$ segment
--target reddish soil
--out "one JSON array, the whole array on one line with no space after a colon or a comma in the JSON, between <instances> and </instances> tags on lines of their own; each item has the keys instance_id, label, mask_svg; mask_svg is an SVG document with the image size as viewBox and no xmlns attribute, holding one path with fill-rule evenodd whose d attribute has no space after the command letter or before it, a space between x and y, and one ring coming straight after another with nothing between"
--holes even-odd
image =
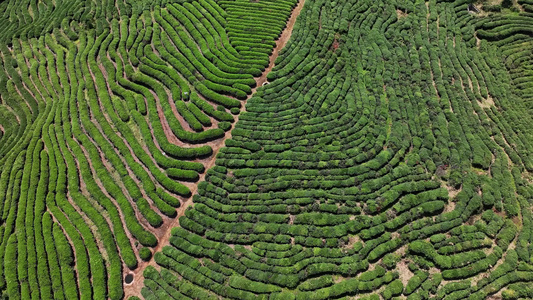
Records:
<instances>
[{"instance_id":1,"label":"reddish soil","mask_svg":"<svg viewBox=\"0 0 533 300\"><path fill-rule=\"evenodd\" d=\"M336 38L335 39L332 45L332 51L334 52L338 49L340 44Z\"/></svg>"},{"instance_id":2,"label":"reddish soil","mask_svg":"<svg viewBox=\"0 0 533 300\"><path fill-rule=\"evenodd\" d=\"M267 80L267 76L274 66L274 63L279 54L280 50L285 46L290 38L295 23L298 16L304 5L305 0L300 0L298 4L293 10L286 27L277 41L269 60L269 64L261 76L255 78L256 83L256 87L252 89L252 94L246 100L242 101L241 112L245 111L246 102L256 91L258 87L262 86ZM187 208L194 204L191 197L183 201L181 206L178 210L178 216L169 222L165 222L156 232L165 234L158 234L158 245L153 249L153 253L160 251L167 244L170 237L172 228L179 226L179 218L184 215ZM153 258L147 262L139 262L139 267L131 272L134 276L134 281L130 284L124 286L124 291L125 299L131 296L140 296L143 285L143 272L146 267L150 265L159 269ZM196 160L204 164L206 170L214 166L218 152L224 145L226 140L231 138L231 130L228 130L223 138L206 143L213 148L213 155L206 159ZM182 183L190 188L192 195L196 195L198 183L205 179L206 171L200 175L199 181L195 183ZM181 143L172 138L173 135L166 122L162 122L164 128L170 141L180 145ZM239 118L239 115L235 116L235 120L232 126L234 127ZM164 120L164 116L162 116L162 111L158 111L161 120Z\"/></svg>"}]
</instances>

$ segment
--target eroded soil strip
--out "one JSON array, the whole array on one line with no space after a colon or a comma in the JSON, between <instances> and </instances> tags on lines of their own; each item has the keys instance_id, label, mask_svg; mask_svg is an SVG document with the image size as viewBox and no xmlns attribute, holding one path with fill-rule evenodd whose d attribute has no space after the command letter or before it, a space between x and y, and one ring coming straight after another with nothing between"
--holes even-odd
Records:
<instances>
[{"instance_id":1,"label":"eroded soil strip","mask_svg":"<svg viewBox=\"0 0 533 300\"><path fill-rule=\"evenodd\" d=\"M251 98L255 93L258 87L262 86L267 80L267 76L274 66L274 63L278 56L280 51L284 48L291 36L294 25L299 14L304 6L305 0L300 0L297 5L293 10L285 28L277 41L269 60L269 64L261 76L255 78L256 83L256 87L252 89L252 93L246 100L242 101L241 111L239 115L235 116L235 120L232 125L234 129L234 125L238 122L240 114L245 111L247 100ZM147 262L140 261L138 267L132 271L126 271L124 275L130 274L134 274L134 281L128 285L124 285L124 291L125 299L131 296L139 296L143 285L143 272L146 267L150 265L159 269L153 258ZM177 210L177 217L173 219L169 222L160 226L165 228L164 235L158 237L158 245L153 249L154 253L160 251L163 246L167 245L170 237L172 228L179 226L179 218L183 216L188 207L193 204L191 195ZM222 139L208 143L213 149L213 154L205 164L205 172L201 174L197 183L185 183L190 189L193 196L196 194L199 182L204 181L207 170L214 166L218 152L224 145L226 140L232 137L230 129Z\"/></svg>"}]
</instances>

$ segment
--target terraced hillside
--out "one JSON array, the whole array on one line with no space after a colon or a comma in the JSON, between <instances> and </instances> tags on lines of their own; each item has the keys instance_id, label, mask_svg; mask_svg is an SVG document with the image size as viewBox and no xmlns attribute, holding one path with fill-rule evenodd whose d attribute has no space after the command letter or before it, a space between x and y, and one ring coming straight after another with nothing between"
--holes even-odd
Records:
<instances>
[{"instance_id":1,"label":"terraced hillside","mask_svg":"<svg viewBox=\"0 0 533 300\"><path fill-rule=\"evenodd\" d=\"M247 12L265 4L240 5L202 1L170 4L115 19L98 19L96 30L80 30L81 25L73 22L37 38L17 39L11 44L1 44L2 146L1 201L2 205L1 286L9 298L119 299L123 297L123 276L126 270L138 269L140 260L149 260L154 247L158 245L177 215L177 208L187 202L200 177L227 135L256 82L254 76L260 76L269 63L269 55L295 4L293 0L272 4L267 14L255 17ZM243 36L244 25L234 21L243 18L256 22L269 22L264 28L257 26L256 33Z\"/></svg>"},{"instance_id":2,"label":"terraced hillside","mask_svg":"<svg viewBox=\"0 0 533 300\"><path fill-rule=\"evenodd\" d=\"M5 299L217 299L221 298L244 299L440 299L533 298L533 175L533 110L533 8L531 0L485 1L473 5L468 1L273 0L123 1L37 1L6 0L0 3L0 78L0 289Z\"/></svg>"}]
</instances>

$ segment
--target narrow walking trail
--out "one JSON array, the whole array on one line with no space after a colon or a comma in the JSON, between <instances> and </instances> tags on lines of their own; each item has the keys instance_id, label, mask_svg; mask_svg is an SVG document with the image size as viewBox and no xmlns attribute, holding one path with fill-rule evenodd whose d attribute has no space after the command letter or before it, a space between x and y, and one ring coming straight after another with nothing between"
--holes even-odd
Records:
<instances>
[{"instance_id":1,"label":"narrow walking trail","mask_svg":"<svg viewBox=\"0 0 533 300\"><path fill-rule=\"evenodd\" d=\"M191 190L192 196L182 203L182 205L177 210L178 216L160 227L165 230L157 230L163 234L158 237L158 244L153 250L154 254L167 244L170 237L172 228L179 226L179 218L183 216L188 207L193 205L193 197L196 193L198 188L198 184L204 180L207 170L214 166L218 152L225 145L225 141L232 137L230 129L223 138L209 144L213 149L213 154L205 165L205 172L201 174L198 182L186 184ZM235 120L232 125L232 130L237 123L241 114L245 111L246 103L255 93L258 87L262 86L267 80L267 76L274 66L275 61L279 55L280 52L286 45L291 36L296 20L304 5L305 0L300 0L292 12L285 28L277 41L269 60L269 64L261 76L255 78L256 83L256 87L252 89L252 93L246 99L242 101L241 111L239 115L235 116ZM132 284L124 284L124 291L125 299L131 296L140 296L144 278L143 273L145 268L150 265L159 269L153 257L149 262L140 261L138 266L135 270L125 272L124 276L132 274L134 278Z\"/></svg>"}]
</instances>

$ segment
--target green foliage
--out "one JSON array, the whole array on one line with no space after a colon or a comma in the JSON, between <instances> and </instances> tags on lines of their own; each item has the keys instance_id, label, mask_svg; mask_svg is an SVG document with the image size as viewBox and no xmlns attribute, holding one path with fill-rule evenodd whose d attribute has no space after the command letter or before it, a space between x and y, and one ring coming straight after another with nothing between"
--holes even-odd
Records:
<instances>
[{"instance_id":1,"label":"green foliage","mask_svg":"<svg viewBox=\"0 0 533 300\"><path fill-rule=\"evenodd\" d=\"M499 293L506 299L532 298L531 175L533 168L531 125L533 86L531 82L531 0L480 6L481 14L467 1L305 1L215 1L211 0L70 2L5 0L0 5L0 168L0 294L8 299L123 299L123 275L138 268L138 259L159 265L145 267L141 296L146 299L331 299L335 298L484 299ZM179 227L172 228L168 241L164 232L179 214ZM268 85L256 87L256 77L268 78ZM274 47L279 55L266 74ZM281 34L288 24L292 31Z\"/></svg>"},{"instance_id":2,"label":"green foliage","mask_svg":"<svg viewBox=\"0 0 533 300\"><path fill-rule=\"evenodd\" d=\"M139 257L144 261L149 261L151 259L152 255L152 253L150 249L146 247L144 247L139 250Z\"/></svg>"}]
</instances>

